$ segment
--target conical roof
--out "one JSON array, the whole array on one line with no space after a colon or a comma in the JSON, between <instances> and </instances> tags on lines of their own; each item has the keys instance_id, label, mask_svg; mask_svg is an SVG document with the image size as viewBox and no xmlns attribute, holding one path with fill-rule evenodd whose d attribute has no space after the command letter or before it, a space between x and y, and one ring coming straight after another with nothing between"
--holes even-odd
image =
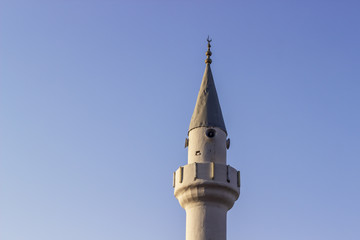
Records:
<instances>
[{"instance_id":1,"label":"conical roof","mask_svg":"<svg viewBox=\"0 0 360 240\"><path fill-rule=\"evenodd\" d=\"M223 118L221 109L214 81L210 66L211 61L210 57L211 53L208 49L207 55L206 66L201 85L196 104L191 120L189 128L189 132L193 129L199 127L217 127L221 129L227 133L225 125Z\"/></svg>"}]
</instances>

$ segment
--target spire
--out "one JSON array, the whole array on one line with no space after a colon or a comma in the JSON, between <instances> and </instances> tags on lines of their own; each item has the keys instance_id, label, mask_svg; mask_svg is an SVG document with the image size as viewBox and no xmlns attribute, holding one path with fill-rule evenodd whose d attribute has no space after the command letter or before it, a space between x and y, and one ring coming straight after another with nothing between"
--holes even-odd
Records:
<instances>
[{"instance_id":1,"label":"spire","mask_svg":"<svg viewBox=\"0 0 360 240\"><path fill-rule=\"evenodd\" d=\"M208 45L208 51L206 53L207 59L206 57L205 63L207 64L211 64L212 62L211 58L209 57L213 54L212 53L210 50L211 46L210 42L213 40L209 38L209 35L207 39Z\"/></svg>"},{"instance_id":2,"label":"spire","mask_svg":"<svg viewBox=\"0 0 360 240\"><path fill-rule=\"evenodd\" d=\"M217 94L213 77L211 70L210 65L212 61L210 57L212 54L210 50L211 45L210 44L211 41L208 37L208 50L206 53L207 57L205 61L206 65L196 104L191 120L189 128L189 132L193 129L199 127L217 127L221 129L227 133L225 125L223 118L221 109Z\"/></svg>"}]
</instances>

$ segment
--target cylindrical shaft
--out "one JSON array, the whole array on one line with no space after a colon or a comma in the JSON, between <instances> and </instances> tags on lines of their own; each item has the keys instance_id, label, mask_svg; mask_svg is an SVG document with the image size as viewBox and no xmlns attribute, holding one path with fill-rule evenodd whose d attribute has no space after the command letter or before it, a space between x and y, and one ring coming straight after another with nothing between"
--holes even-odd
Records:
<instances>
[{"instance_id":1,"label":"cylindrical shaft","mask_svg":"<svg viewBox=\"0 0 360 240\"><path fill-rule=\"evenodd\" d=\"M208 203L201 204L197 204L186 208L186 240L226 240L226 220L227 210L225 207L218 204Z\"/></svg>"}]
</instances>

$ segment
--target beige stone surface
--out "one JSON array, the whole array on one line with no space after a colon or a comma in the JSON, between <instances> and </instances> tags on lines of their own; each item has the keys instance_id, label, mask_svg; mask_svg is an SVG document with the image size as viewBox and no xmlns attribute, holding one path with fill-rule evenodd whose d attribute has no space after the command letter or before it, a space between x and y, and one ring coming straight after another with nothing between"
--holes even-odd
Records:
<instances>
[{"instance_id":1,"label":"beige stone surface","mask_svg":"<svg viewBox=\"0 0 360 240\"><path fill-rule=\"evenodd\" d=\"M227 134L215 85L210 66L211 60L210 41L208 38L208 47L205 71L195 107L190 124L188 134L188 138L185 142L185 147L188 147L188 164L180 167L173 173L173 180L174 194L177 199L186 212L186 240L226 240L226 219L227 211L232 208L240 193L240 172L234 168L226 164L226 157L227 147L231 143L227 138Z\"/></svg>"},{"instance_id":2,"label":"beige stone surface","mask_svg":"<svg viewBox=\"0 0 360 240\"><path fill-rule=\"evenodd\" d=\"M199 127L194 129L189 132L188 155L188 163L190 164L196 162L212 162L226 164L226 139L227 135L223 130L217 127L212 128L204 127ZM210 138L206 136L206 131L209 129L214 129L215 133L214 137Z\"/></svg>"},{"instance_id":3,"label":"beige stone surface","mask_svg":"<svg viewBox=\"0 0 360 240\"><path fill-rule=\"evenodd\" d=\"M186 211L186 240L226 240L226 215L228 210L231 209L234 203L238 199L240 192L240 182L239 180L240 174L235 168L221 163L207 162L195 162L178 168L174 175L174 194L180 204Z\"/></svg>"}]
</instances>

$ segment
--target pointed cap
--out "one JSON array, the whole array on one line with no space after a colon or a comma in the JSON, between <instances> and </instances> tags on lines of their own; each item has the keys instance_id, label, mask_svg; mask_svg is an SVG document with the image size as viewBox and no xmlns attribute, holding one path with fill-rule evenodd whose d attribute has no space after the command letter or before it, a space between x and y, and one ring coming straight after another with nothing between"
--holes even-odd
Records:
<instances>
[{"instance_id":1,"label":"pointed cap","mask_svg":"<svg viewBox=\"0 0 360 240\"><path fill-rule=\"evenodd\" d=\"M208 51L211 55L210 46L207 52L206 66L201 85L196 104L191 120L189 128L189 132L193 129L199 127L217 127L221 129L226 133L227 133L225 125L223 118L221 109L217 94L213 77L210 66L211 61ZM207 44L210 45L209 39Z\"/></svg>"}]
</instances>

